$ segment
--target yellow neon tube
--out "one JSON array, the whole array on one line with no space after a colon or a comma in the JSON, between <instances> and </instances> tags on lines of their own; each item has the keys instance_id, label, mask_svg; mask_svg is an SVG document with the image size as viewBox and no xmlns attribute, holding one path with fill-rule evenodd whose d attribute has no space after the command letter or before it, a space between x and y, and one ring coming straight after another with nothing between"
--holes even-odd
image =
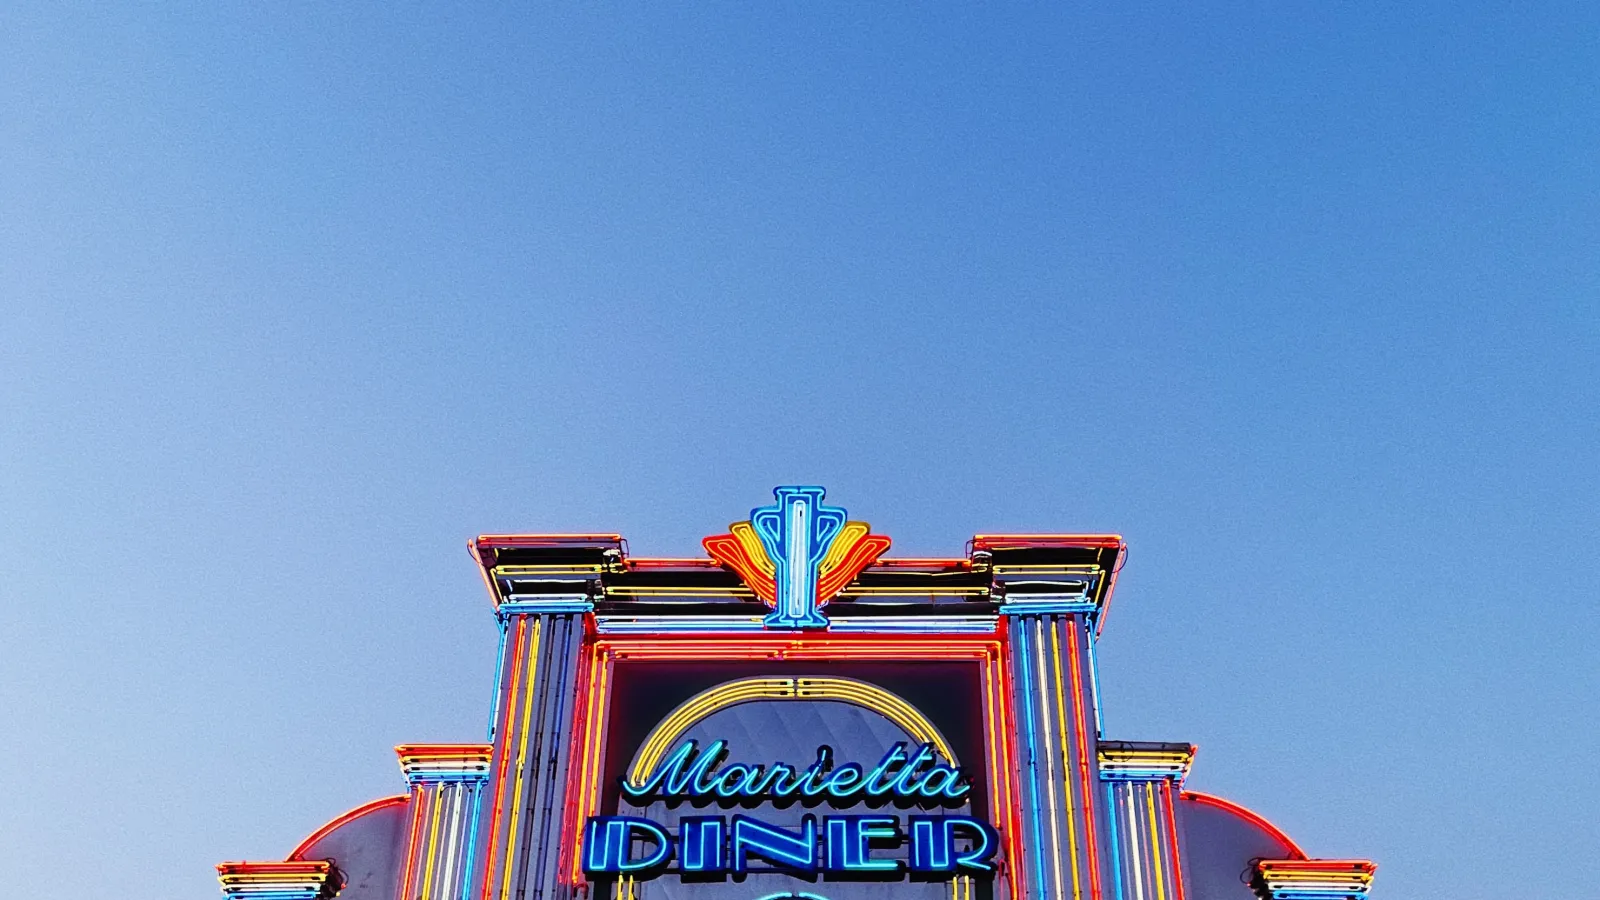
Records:
<instances>
[{"instance_id":1,"label":"yellow neon tube","mask_svg":"<svg viewBox=\"0 0 1600 900\"><path fill-rule=\"evenodd\" d=\"M1160 851L1160 832L1157 823L1152 785L1145 784L1145 795L1150 831L1150 842L1153 860L1153 869L1158 900L1165 900L1165 894L1163 874L1163 857Z\"/></svg>"},{"instance_id":2,"label":"yellow neon tube","mask_svg":"<svg viewBox=\"0 0 1600 900\"><path fill-rule=\"evenodd\" d=\"M509 822L505 866L502 890L502 900L508 898L516 846L517 824L522 804L521 799L525 779L524 773L528 733L535 690L535 680L541 641L541 621L536 617L533 622L533 632L526 677L522 696L523 710L518 751L515 758L517 769L515 779L512 814Z\"/></svg>"},{"instance_id":3,"label":"yellow neon tube","mask_svg":"<svg viewBox=\"0 0 1600 900\"><path fill-rule=\"evenodd\" d=\"M1070 847L1072 855L1073 898L1081 898L1081 880L1079 870L1079 855L1075 822L1077 807L1074 801L1068 754L1067 728L1059 634L1059 629L1051 627L1057 717L1062 739L1061 752L1063 767L1063 784L1065 789L1067 805L1067 823ZM1086 806L1089 798L1083 798Z\"/></svg>"},{"instance_id":4,"label":"yellow neon tube","mask_svg":"<svg viewBox=\"0 0 1600 900\"><path fill-rule=\"evenodd\" d=\"M440 815L443 797L444 784L440 783L435 789L435 800L431 811L433 820L430 830L430 835L427 852L427 860L424 870L422 896L426 898L430 892L436 857L439 827L442 816Z\"/></svg>"}]
</instances>

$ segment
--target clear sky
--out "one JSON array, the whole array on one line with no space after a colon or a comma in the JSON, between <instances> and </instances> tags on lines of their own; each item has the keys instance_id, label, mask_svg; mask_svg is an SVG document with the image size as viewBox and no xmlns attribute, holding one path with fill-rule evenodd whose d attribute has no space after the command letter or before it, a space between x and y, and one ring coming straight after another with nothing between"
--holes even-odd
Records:
<instances>
[{"instance_id":1,"label":"clear sky","mask_svg":"<svg viewBox=\"0 0 1600 900\"><path fill-rule=\"evenodd\" d=\"M1566 897L1600 842L1591 752L1600 739L1600 451L1600 8L1592 3L1255 3L972 6L883 14L856 4L680 4L513 12L461 4L23 4L0 10L0 741L11 761L0 794L0 861L29 883L110 884L127 900L215 897L214 862L279 856L337 812L402 789L394 743L482 738L496 630L464 540L482 531L619 530L638 554L686 554L786 483L815 482L910 554L956 554L974 531L1118 530L1132 545L1101 650L1109 738L1198 742L1190 786L1253 806L1318 855L1377 859L1376 898Z\"/></svg>"}]
</instances>

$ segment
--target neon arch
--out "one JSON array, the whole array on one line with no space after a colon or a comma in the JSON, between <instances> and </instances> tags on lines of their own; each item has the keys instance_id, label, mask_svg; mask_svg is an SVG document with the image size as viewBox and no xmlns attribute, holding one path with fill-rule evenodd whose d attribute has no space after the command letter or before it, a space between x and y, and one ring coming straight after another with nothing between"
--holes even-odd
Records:
<instances>
[{"instance_id":1,"label":"neon arch","mask_svg":"<svg viewBox=\"0 0 1600 900\"><path fill-rule=\"evenodd\" d=\"M1291 859L1304 860L1309 858L1296 842L1274 824L1262 816L1241 805L1217 796L1183 789L1180 793L1181 798L1217 808L1234 815L1260 828L1272 838L1280 842L1292 851Z\"/></svg>"},{"instance_id":2,"label":"neon arch","mask_svg":"<svg viewBox=\"0 0 1600 900\"><path fill-rule=\"evenodd\" d=\"M662 719L646 738L628 773L629 784L643 785L668 751L691 726L715 712L744 703L769 700L838 701L852 704L883 715L917 741L929 744L951 765L958 764L948 742L936 726L920 711L899 696L878 686L851 678L810 676L789 678L749 677L730 681L707 689L685 701Z\"/></svg>"},{"instance_id":3,"label":"neon arch","mask_svg":"<svg viewBox=\"0 0 1600 900\"><path fill-rule=\"evenodd\" d=\"M286 861L302 861L305 854L317 843L341 827L363 816L390 806L407 804L411 795L403 794L383 798L360 805L334 818L307 837L286 857Z\"/></svg>"}]
</instances>

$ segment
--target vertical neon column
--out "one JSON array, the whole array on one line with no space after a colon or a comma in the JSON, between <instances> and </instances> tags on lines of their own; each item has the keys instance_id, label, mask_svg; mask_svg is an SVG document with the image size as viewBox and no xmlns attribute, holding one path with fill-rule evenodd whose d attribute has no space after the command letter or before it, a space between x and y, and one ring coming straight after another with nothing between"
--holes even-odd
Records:
<instances>
[{"instance_id":1,"label":"vertical neon column","mask_svg":"<svg viewBox=\"0 0 1600 900\"><path fill-rule=\"evenodd\" d=\"M1023 859L1012 861L1012 876L1027 886L1022 894L1043 900L1100 900L1102 894L1099 799L1092 755L1098 740L1087 652L1088 626L1085 613L1062 609L1058 603L1008 602L1001 609L1006 612L1014 715L1017 726L1017 759Z\"/></svg>"},{"instance_id":2,"label":"vertical neon column","mask_svg":"<svg viewBox=\"0 0 1600 900\"><path fill-rule=\"evenodd\" d=\"M474 864L479 815L490 765L491 745L482 744L457 744L453 745L403 745L395 748L411 792L406 855L402 872L400 900L469 900L476 871Z\"/></svg>"},{"instance_id":3,"label":"vertical neon column","mask_svg":"<svg viewBox=\"0 0 1600 900\"><path fill-rule=\"evenodd\" d=\"M1174 802L1194 757L1194 746L1185 743L1101 742L1096 757L1108 807L1108 822L1112 832L1112 870L1116 900L1187 900Z\"/></svg>"},{"instance_id":4,"label":"vertical neon column","mask_svg":"<svg viewBox=\"0 0 1600 900\"><path fill-rule=\"evenodd\" d=\"M1100 719L1093 646L1097 626L1109 599L1126 546L1118 535L975 535L970 556L975 570L988 569L1005 626L1011 711L1015 725L1016 797L1022 812L1018 829L1022 844L1021 857L1009 866L1028 900L1102 900L1105 895L1107 838L1104 832L1105 799L1101 791L1094 756L1099 739Z\"/></svg>"},{"instance_id":5,"label":"vertical neon column","mask_svg":"<svg viewBox=\"0 0 1600 900\"><path fill-rule=\"evenodd\" d=\"M569 768L572 764L575 685L585 633L584 615L591 607L585 597L545 597L535 600L506 599L497 608L504 634L491 731L493 754L489 773L490 789L479 817L483 832L480 868L484 876L475 900L554 900L571 896L571 880L562 878L559 865Z\"/></svg>"}]
</instances>

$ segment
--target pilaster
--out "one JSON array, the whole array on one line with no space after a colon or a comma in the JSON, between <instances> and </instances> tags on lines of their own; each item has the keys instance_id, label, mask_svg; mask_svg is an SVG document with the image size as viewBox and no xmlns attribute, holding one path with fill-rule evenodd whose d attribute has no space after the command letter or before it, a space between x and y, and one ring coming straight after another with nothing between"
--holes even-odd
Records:
<instances>
[{"instance_id":1,"label":"pilaster","mask_svg":"<svg viewBox=\"0 0 1600 900\"><path fill-rule=\"evenodd\" d=\"M1010 656L1011 711L1017 726L1014 736L1022 859L1011 861L1011 873L1025 897L1041 900L1101 900L1104 896L1102 850L1102 800L1094 755L1099 733L1093 651L1095 629L1123 543L1115 536L1027 536L980 536L974 539L974 563L986 563L992 575Z\"/></svg>"},{"instance_id":2,"label":"pilaster","mask_svg":"<svg viewBox=\"0 0 1600 900\"><path fill-rule=\"evenodd\" d=\"M1098 842L1097 798L1090 754L1095 741L1092 705L1087 695L1083 645L1087 638L1087 626L1080 614L1035 614L1013 611L1007 618L1013 692L1013 713L1019 725L1017 738L1023 857L1014 867L1013 877L1029 887L1026 896L1099 900L1102 896Z\"/></svg>"},{"instance_id":3,"label":"pilaster","mask_svg":"<svg viewBox=\"0 0 1600 900\"><path fill-rule=\"evenodd\" d=\"M400 892L400 900L468 900L472 891L483 790L488 778L491 748L488 744L445 744L436 745L403 745L395 748L410 790L409 802L411 813Z\"/></svg>"},{"instance_id":4,"label":"pilaster","mask_svg":"<svg viewBox=\"0 0 1600 900\"><path fill-rule=\"evenodd\" d=\"M1097 757L1100 779L1104 787L1111 854L1110 867L1115 900L1140 900L1144 898L1186 899L1183 870L1174 803L1181 785L1190 768L1196 748L1188 743L1107 742L1100 742Z\"/></svg>"},{"instance_id":5,"label":"pilaster","mask_svg":"<svg viewBox=\"0 0 1600 900\"><path fill-rule=\"evenodd\" d=\"M568 789L573 763L575 710L588 616L601 592L600 577L621 557L621 538L605 535L481 537L472 545L494 599L502 637L489 732L492 749L488 800L480 814L484 846L480 866L484 878L476 900L560 900L572 896L574 885L560 864L569 801ZM523 550L538 549L537 563Z\"/></svg>"}]
</instances>

